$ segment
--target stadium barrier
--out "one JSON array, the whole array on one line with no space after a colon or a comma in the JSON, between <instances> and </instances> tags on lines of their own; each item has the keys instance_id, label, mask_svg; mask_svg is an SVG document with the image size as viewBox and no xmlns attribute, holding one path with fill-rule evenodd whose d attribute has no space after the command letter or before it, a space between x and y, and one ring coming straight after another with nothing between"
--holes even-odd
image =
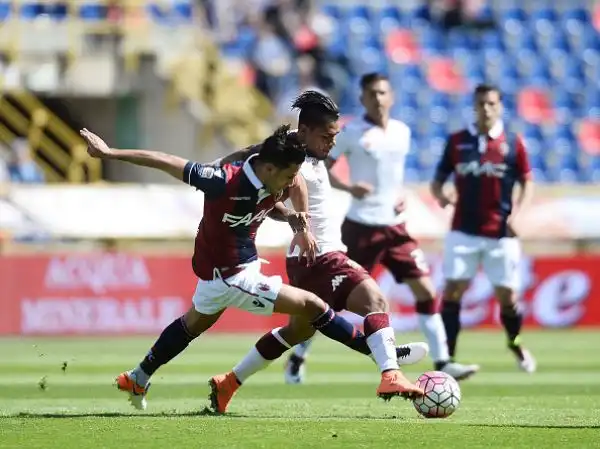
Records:
<instances>
[{"instance_id":1,"label":"stadium barrier","mask_svg":"<svg viewBox=\"0 0 600 449\"><path fill-rule=\"evenodd\" d=\"M196 280L188 257L145 255L115 252L91 252L83 254L12 255L0 257L0 335L116 335L155 334L190 306ZM527 326L544 328L600 326L599 284L593 281L600 277L600 256L556 256L524 259L521 268L524 288L522 299ZM490 284L481 274L474 281L464 300L463 323L465 327L498 327L498 311ZM417 330L417 321L411 296L405 286L398 285L386 271L380 269L375 277L392 303L394 327L400 331ZM286 316L261 317L233 309L226 312L213 331L230 332L258 332L285 323ZM285 260L282 253L271 254L264 269L267 274L285 276ZM430 261L433 279L438 287L442 284L440 256L433 256ZM359 324L358 317L347 314Z\"/></svg>"}]
</instances>

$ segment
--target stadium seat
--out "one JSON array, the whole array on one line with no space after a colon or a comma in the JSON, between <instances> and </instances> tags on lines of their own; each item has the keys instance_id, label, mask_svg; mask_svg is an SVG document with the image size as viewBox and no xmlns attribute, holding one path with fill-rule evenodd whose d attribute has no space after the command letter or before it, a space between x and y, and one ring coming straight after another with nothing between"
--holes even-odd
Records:
<instances>
[{"instance_id":1,"label":"stadium seat","mask_svg":"<svg viewBox=\"0 0 600 449\"><path fill-rule=\"evenodd\" d=\"M321 4L321 5L320 9L323 14L328 16L337 20L341 19L342 15L341 11L338 5L325 3L326 4Z\"/></svg>"},{"instance_id":2,"label":"stadium seat","mask_svg":"<svg viewBox=\"0 0 600 449\"><path fill-rule=\"evenodd\" d=\"M392 5L387 5L372 14L371 18L372 28L382 36L386 36L395 30L401 28L401 15L399 9Z\"/></svg>"},{"instance_id":3,"label":"stadium seat","mask_svg":"<svg viewBox=\"0 0 600 449\"><path fill-rule=\"evenodd\" d=\"M386 39L386 53L391 60L392 61L397 64L410 64L417 63L420 58L420 50L417 42L412 32L404 29L398 29L390 32Z\"/></svg>"},{"instance_id":4,"label":"stadium seat","mask_svg":"<svg viewBox=\"0 0 600 449\"><path fill-rule=\"evenodd\" d=\"M591 19L589 14L587 10L583 8L575 7L571 8L567 6L561 17L562 25L563 29L568 33L572 35L580 35L589 23Z\"/></svg>"},{"instance_id":5,"label":"stadium seat","mask_svg":"<svg viewBox=\"0 0 600 449\"><path fill-rule=\"evenodd\" d=\"M10 16L12 11L11 10L11 4L8 2L0 2L0 21L4 21L8 19Z\"/></svg>"},{"instance_id":6,"label":"stadium seat","mask_svg":"<svg viewBox=\"0 0 600 449\"><path fill-rule=\"evenodd\" d=\"M557 23L558 18L556 13L554 9L550 7L541 7L533 10L530 16L529 22L532 29L534 29L536 33L544 35L550 35L553 31Z\"/></svg>"},{"instance_id":7,"label":"stadium seat","mask_svg":"<svg viewBox=\"0 0 600 449\"><path fill-rule=\"evenodd\" d=\"M583 151L595 156L600 157L600 118L598 119L587 119L582 122L578 134L578 141Z\"/></svg>"},{"instance_id":8,"label":"stadium seat","mask_svg":"<svg viewBox=\"0 0 600 449\"><path fill-rule=\"evenodd\" d=\"M502 28L505 33L512 35L520 34L523 30L525 26L527 19L527 15L524 9L520 7L510 7L501 12L500 23Z\"/></svg>"},{"instance_id":9,"label":"stadium seat","mask_svg":"<svg viewBox=\"0 0 600 449\"><path fill-rule=\"evenodd\" d=\"M40 3L23 3L20 8L20 15L22 19L27 20L31 20L36 18L41 15L44 11L44 6Z\"/></svg>"},{"instance_id":10,"label":"stadium seat","mask_svg":"<svg viewBox=\"0 0 600 449\"><path fill-rule=\"evenodd\" d=\"M179 19L183 19L185 21L191 21L193 17L193 12L192 5L190 0L181 0L175 2L173 6L173 12L175 17Z\"/></svg>"},{"instance_id":11,"label":"stadium seat","mask_svg":"<svg viewBox=\"0 0 600 449\"><path fill-rule=\"evenodd\" d=\"M83 20L92 22L93 21L98 21L102 20L106 17L107 13L107 9L106 5L94 2L91 2L80 5L78 15Z\"/></svg>"},{"instance_id":12,"label":"stadium seat","mask_svg":"<svg viewBox=\"0 0 600 449\"><path fill-rule=\"evenodd\" d=\"M456 93L464 91L467 86L466 81L452 60L445 58L433 58L429 60L428 69L428 82L431 87L437 90L449 93Z\"/></svg>"}]
</instances>

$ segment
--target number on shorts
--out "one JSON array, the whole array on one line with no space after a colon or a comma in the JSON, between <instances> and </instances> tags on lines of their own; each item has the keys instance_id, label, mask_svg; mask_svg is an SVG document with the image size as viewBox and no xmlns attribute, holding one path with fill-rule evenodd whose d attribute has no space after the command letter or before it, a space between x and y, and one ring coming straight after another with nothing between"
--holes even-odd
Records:
<instances>
[{"instance_id":1,"label":"number on shorts","mask_svg":"<svg viewBox=\"0 0 600 449\"><path fill-rule=\"evenodd\" d=\"M429 266L426 260L426 258L424 252L419 248L417 248L410 253L410 255L413 259L417 268L422 272L424 273L428 273L429 271Z\"/></svg>"}]
</instances>

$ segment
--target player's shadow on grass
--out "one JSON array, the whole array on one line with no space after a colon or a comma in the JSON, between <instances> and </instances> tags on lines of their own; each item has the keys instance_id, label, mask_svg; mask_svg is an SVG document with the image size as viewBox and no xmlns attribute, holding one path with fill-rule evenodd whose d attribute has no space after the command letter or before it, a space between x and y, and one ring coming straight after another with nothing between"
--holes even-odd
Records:
<instances>
[{"instance_id":1,"label":"player's shadow on grass","mask_svg":"<svg viewBox=\"0 0 600 449\"><path fill-rule=\"evenodd\" d=\"M478 427L501 428L514 428L525 429L529 428L534 429L562 429L566 430L571 429L575 430L578 429L600 429L600 425L549 425L527 424L487 424L465 423L461 423L461 425L472 427Z\"/></svg>"},{"instance_id":2,"label":"player's shadow on grass","mask_svg":"<svg viewBox=\"0 0 600 449\"><path fill-rule=\"evenodd\" d=\"M98 412L76 413L71 413L67 412L63 413L58 412L50 413L36 413L22 412L14 414L0 415L0 418L15 418L42 419L52 418L61 419L84 418L90 417L99 418L132 417L146 417L150 418L163 417L192 417L207 416L201 411L191 411L187 412L169 411L168 412L152 413L118 412Z\"/></svg>"},{"instance_id":3,"label":"player's shadow on grass","mask_svg":"<svg viewBox=\"0 0 600 449\"><path fill-rule=\"evenodd\" d=\"M5 418L49 419L97 418L106 418L129 417L144 418L171 417L221 417L237 419L257 419L262 420L285 419L290 419L290 417L276 416L258 416L247 414L228 413L225 415L213 412L207 408L203 409L205 410L181 412L175 410L156 413L114 412L95 412L73 413L66 412L40 413L23 412L5 415L0 415L0 419ZM405 418L394 416L383 416L381 417L364 415L356 416L336 416L332 415L322 416L315 415L305 419L349 419L372 420L402 420Z\"/></svg>"}]
</instances>

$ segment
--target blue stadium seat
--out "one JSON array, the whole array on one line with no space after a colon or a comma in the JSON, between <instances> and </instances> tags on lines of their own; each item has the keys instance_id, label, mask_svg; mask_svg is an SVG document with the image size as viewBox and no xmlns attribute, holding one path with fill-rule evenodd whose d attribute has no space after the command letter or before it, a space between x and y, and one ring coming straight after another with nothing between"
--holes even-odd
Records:
<instances>
[{"instance_id":1,"label":"blue stadium seat","mask_svg":"<svg viewBox=\"0 0 600 449\"><path fill-rule=\"evenodd\" d=\"M341 18L342 14L340 9L338 5L334 4L323 3L325 4L321 4L320 9L322 13L328 16L335 18L339 20Z\"/></svg>"},{"instance_id":2,"label":"blue stadium seat","mask_svg":"<svg viewBox=\"0 0 600 449\"><path fill-rule=\"evenodd\" d=\"M426 27L430 25L431 19L429 9L426 5L422 5L410 10L408 10L405 16L405 25L413 29L418 29Z\"/></svg>"},{"instance_id":3,"label":"blue stadium seat","mask_svg":"<svg viewBox=\"0 0 600 449\"><path fill-rule=\"evenodd\" d=\"M557 15L554 9L550 7L542 7L533 10L530 16L529 22L531 26L537 33L547 35L551 34L555 27L557 23L558 19Z\"/></svg>"},{"instance_id":4,"label":"blue stadium seat","mask_svg":"<svg viewBox=\"0 0 600 449\"><path fill-rule=\"evenodd\" d=\"M523 29L527 20L527 15L524 9L520 7L514 7L505 9L501 14L500 21L502 28L506 33L511 34L519 34Z\"/></svg>"},{"instance_id":5,"label":"blue stadium seat","mask_svg":"<svg viewBox=\"0 0 600 449\"><path fill-rule=\"evenodd\" d=\"M183 19L186 21L191 21L193 17L193 12L192 5L190 0L181 0L176 2L173 6L173 10L174 14L177 18Z\"/></svg>"},{"instance_id":6,"label":"blue stadium seat","mask_svg":"<svg viewBox=\"0 0 600 449\"><path fill-rule=\"evenodd\" d=\"M22 19L29 20L34 19L40 15L43 14L44 10L42 3L23 3L20 8L20 15Z\"/></svg>"},{"instance_id":7,"label":"blue stadium seat","mask_svg":"<svg viewBox=\"0 0 600 449\"><path fill-rule=\"evenodd\" d=\"M567 8L563 13L561 19L563 29L568 33L572 35L580 35L586 27L586 25L590 23L591 20L588 11L584 8L580 8L576 7L572 8L567 7Z\"/></svg>"},{"instance_id":8,"label":"blue stadium seat","mask_svg":"<svg viewBox=\"0 0 600 449\"><path fill-rule=\"evenodd\" d=\"M11 11L11 4L8 2L0 2L0 21L4 21L8 19L10 17Z\"/></svg>"},{"instance_id":9,"label":"blue stadium seat","mask_svg":"<svg viewBox=\"0 0 600 449\"><path fill-rule=\"evenodd\" d=\"M47 14L52 20L57 21L61 21L67 19L67 4L64 2L57 2L54 3L43 5L42 12L43 14Z\"/></svg>"},{"instance_id":10,"label":"blue stadium seat","mask_svg":"<svg viewBox=\"0 0 600 449\"><path fill-rule=\"evenodd\" d=\"M106 5L101 4L94 2L88 2L80 6L78 14L80 18L86 21L98 21L102 20L106 17L107 11Z\"/></svg>"},{"instance_id":11,"label":"blue stadium seat","mask_svg":"<svg viewBox=\"0 0 600 449\"><path fill-rule=\"evenodd\" d=\"M372 28L382 35L386 35L390 32L401 27L402 21L400 12L398 8L391 5L387 5L372 14L371 18Z\"/></svg>"}]
</instances>

